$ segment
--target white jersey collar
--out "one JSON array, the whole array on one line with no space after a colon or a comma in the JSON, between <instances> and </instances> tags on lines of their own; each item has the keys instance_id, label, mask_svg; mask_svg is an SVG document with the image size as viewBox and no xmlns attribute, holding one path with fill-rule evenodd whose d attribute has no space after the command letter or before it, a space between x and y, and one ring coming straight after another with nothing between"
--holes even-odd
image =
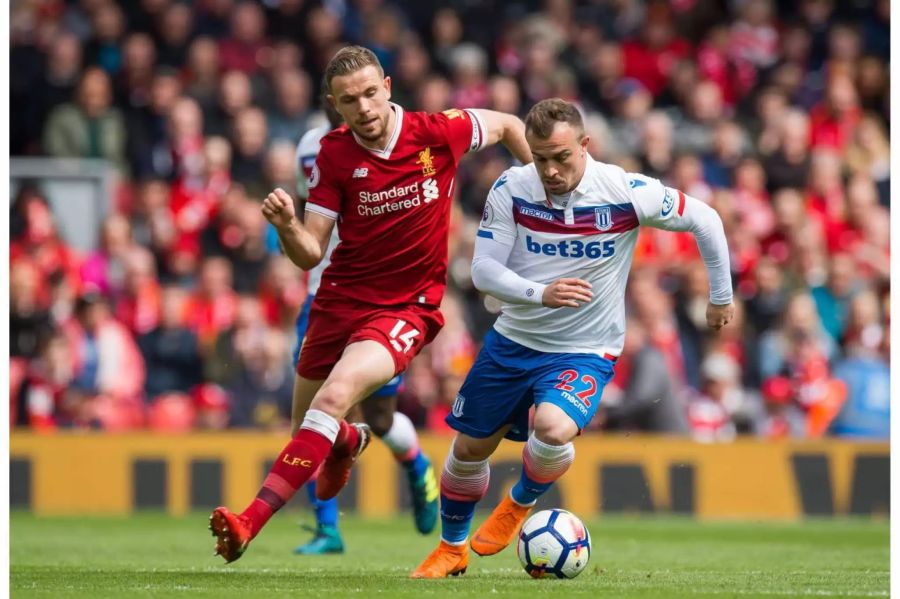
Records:
<instances>
[{"instance_id":1,"label":"white jersey collar","mask_svg":"<svg viewBox=\"0 0 900 599\"><path fill-rule=\"evenodd\" d=\"M573 195L584 195L590 190L592 182L594 168L596 161L586 151L586 161L584 173L579 183L573 190Z\"/></svg>"},{"instance_id":2,"label":"white jersey collar","mask_svg":"<svg viewBox=\"0 0 900 599\"><path fill-rule=\"evenodd\" d=\"M395 113L396 118L394 130L385 148L381 150L374 149L366 146L355 132L351 131L356 142L364 149L383 159L389 159L399 137L403 123L404 110L401 106L392 102L388 102Z\"/></svg>"}]
</instances>

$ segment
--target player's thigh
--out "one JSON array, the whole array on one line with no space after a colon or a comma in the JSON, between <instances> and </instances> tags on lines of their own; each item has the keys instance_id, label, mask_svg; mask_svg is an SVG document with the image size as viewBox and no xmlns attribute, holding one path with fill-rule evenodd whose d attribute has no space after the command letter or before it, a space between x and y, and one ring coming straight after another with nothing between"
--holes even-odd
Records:
<instances>
[{"instance_id":1,"label":"player's thigh","mask_svg":"<svg viewBox=\"0 0 900 599\"><path fill-rule=\"evenodd\" d=\"M370 427L376 436L382 437L388 433L393 424L394 411L396 411L397 401L396 395L383 396L377 393L366 398L360 405L364 420Z\"/></svg>"},{"instance_id":2,"label":"player's thigh","mask_svg":"<svg viewBox=\"0 0 900 599\"><path fill-rule=\"evenodd\" d=\"M469 462L481 461L491 456L507 433L512 425L505 425L488 437L480 438L470 436L463 433L459 433L453 443L452 451L454 456L457 460Z\"/></svg>"},{"instance_id":3,"label":"player's thigh","mask_svg":"<svg viewBox=\"0 0 900 599\"><path fill-rule=\"evenodd\" d=\"M613 363L598 356L582 354L559 354L548 361L546 366L542 367L534 388L536 411L533 425L535 433L539 440L552 444L565 444L586 427L596 413L603 389L613 375Z\"/></svg>"},{"instance_id":4,"label":"player's thigh","mask_svg":"<svg viewBox=\"0 0 900 599\"><path fill-rule=\"evenodd\" d=\"M292 436L296 434L315 395L323 384L324 380L309 380L295 373L292 402Z\"/></svg>"},{"instance_id":5,"label":"player's thigh","mask_svg":"<svg viewBox=\"0 0 900 599\"><path fill-rule=\"evenodd\" d=\"M312 400L311 407L327 413L336 418L343 418L351 407L370 395L394 377L395 371L395 364L390 352L379 342L367 339L349 344Z\"/></svg>"},{"instance_id":6,"label":"player's thigh","mask_svg":"<svg viewBox=\"0 0 900 599\"><path fill-rule=\"evenodd\" d=\"M510 439L521 441L527 439L529 410L532 402L531 377L529 373L501 361L483 347L476 358L451 407L451 412L445 419L448 425L458 432L472 438L483 439L492 437L502 428Z\"/></svg>"}]
</instances>

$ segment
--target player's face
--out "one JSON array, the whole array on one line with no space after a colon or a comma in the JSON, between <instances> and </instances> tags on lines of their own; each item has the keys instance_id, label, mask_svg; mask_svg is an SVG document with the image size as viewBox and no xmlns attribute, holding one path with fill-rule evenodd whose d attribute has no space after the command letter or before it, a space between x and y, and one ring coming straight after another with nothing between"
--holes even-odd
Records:
<instances>
[{"instance_id":1,"label":"player's face","mask_svg":"<svg viewBox=\"0 0 900 599\"><path fill-rule=\"evenodd\" d=\"M382 77L375 66L368 66L347 75L333 77L331 81L332 94L328 96L329 100L351 129L363 140L374 143L387 140L387 128L391 109L389 103L391 82L390 77Z\"/></svg>"},{"instance_id":2,"label":"player's face","mask_svg":"<svg viewBox=\"0 0 900 599\"><path fill-rule=\"evenodd\" d=\"M527 132L526 139L532 152L537 171L546 190L550 193L556 195L567 193L576 187L584 174L586 162L586 148L589 142L589 137L567 123L557 122L549 138L541 139Z\"/></svg>"}]
</instances>

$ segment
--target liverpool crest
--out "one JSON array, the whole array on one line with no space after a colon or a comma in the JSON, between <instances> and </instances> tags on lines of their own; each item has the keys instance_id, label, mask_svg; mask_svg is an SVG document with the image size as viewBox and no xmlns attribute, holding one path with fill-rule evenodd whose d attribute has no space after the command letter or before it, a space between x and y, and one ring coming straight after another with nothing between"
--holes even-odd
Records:
<instances>
[{"instance_id":1,"label":"liverpool crest","mask_svg":"<svg viewBox=\"0 0 900 599\"><path fill-rule=\"evenodd\" d=\"M422 172L423 176L431 176L435 174L436 170L433 164L433 158L431 154L431 147L427 147L418 153L418 159L416 163L422 166Z\"/></svg>"}]
</instances>

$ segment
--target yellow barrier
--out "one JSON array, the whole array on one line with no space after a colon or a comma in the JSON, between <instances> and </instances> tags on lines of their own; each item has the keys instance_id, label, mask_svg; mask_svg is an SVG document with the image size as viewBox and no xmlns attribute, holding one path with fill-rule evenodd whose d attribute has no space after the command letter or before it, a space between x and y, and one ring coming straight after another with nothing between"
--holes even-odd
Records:
<instances>
[{"instance_id":1,"label":"yellow barrier","mask_svg":"<svg viewBox=\"0 0 900 599\"><path fill-rule=\"evenodd\" d=\"M664 512L690 514L700 518L793 519L806 515L857 514L888 514L889 504L889 444L832 440L793 442L741 440L729 444L703 445L686 440L641 436L589 436L576 440L576 461L570 470L541 502L546 505L559 505L583 515L619 512ZM284 444L283 435L236 432L163 436L148 434L111 435L70 433L43 435L13 431L11 435L11 505L43 514L127 514L136 509L159 508L176 515L221 503L240 508L252 498L269 465ZM390 516L409 503L401 473L386 447L376 441L362 458L341 498L344 509L354 509L366 516ZM491 487L482 507L490 508L518 477L521 445L504 441L494 457ZM449 437L425 435L420 442L438 469L449 447Z\"/></svg>"}]
</instances>

